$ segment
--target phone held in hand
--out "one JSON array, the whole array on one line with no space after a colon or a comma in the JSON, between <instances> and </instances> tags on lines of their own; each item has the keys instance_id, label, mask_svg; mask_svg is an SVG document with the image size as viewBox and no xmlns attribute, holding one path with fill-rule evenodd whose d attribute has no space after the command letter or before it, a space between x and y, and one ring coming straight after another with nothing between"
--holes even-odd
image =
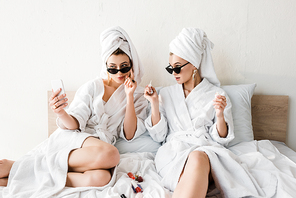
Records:
<instances>
[{"instance_id":1,"label":"phone held in hand","mask_svg":"<svg viewBox=\"0 0 296 198\"><path fill-rule=\"evenodd\" d=\"M54 92L59 89L61 89L60 93L57 95L59 96L65 93L64 84L63 86L63 81L60 79L54 79L56 80L51 80L51 83L53 91ZM59 100L65 99L63 98Z\"/></svg>"}]
</instances>

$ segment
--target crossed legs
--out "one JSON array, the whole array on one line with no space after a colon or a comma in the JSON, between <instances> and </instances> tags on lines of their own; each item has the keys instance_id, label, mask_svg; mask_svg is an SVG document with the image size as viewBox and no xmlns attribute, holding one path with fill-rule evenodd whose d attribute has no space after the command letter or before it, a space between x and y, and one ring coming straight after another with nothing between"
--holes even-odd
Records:
<instances>
[{"instance_id":1,"label":"crossed legs","mask_svg":"<svg viewBox=\"0 0 296 198\"><path fill-rule=\"evenodd\" d=\"M84 142L81 148L71 151L68 161L69 168L67 177L66 186L71 187L75 187L94 186L99 187L108 184L111 179L111 174L110 169L114 168L119 162L120 156L117 148L110 144L104 142L98 139L93 137L88 137Z\"/></svg>"},{"instance_id":2,"label":"crossed legs","mask_svg":"<svg viewBox=\"0 0 296 198\"><path fill-rule=\"evenodd\" d=\"M209 180L210 166L209 158L208 158L207 154L201 151L194 151L190 153L186 163L182 172L178 183L173 194L173 198L177 197L192 198L202 198L206 197L206 195L208 187Z\"/></svg>"},{"instance_id":3,"label":"crossed legs","mask_svg":"<svg viewBox=\"0 0 296 198\"><path fill-rule=\"evenodd\" d=\"M120 156L117 148L110 144L104 142L96 138L92 137L88 137L84 142L81 148L71 151L69 155L68 162L68 171L66 183L66 186L71 187L80 187L91 186L100 187L108 184L111 179L111 174L110 170L116 166L119 162ZM9 173L14 162L14 161L3 159L0 162L0 186L6 186L7 184Z\"/></svg>"}]
</instances>

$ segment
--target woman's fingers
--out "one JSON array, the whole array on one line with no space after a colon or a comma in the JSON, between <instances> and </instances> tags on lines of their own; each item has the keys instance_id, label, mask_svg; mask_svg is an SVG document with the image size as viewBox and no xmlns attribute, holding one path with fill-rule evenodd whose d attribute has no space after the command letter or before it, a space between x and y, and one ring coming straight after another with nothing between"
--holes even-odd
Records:
<instances>
[{"instance_id":1,"label":"woman's fingers","mask_svg":"<svg viewBox=\"0 0 296 198\"><path fill-rule=\"evenodd\" d=\"M52 93L52 94L49 100L49 105L51 106L56 102L58 101L58 94L60 93L61 89L59 89L53 92Z\"/></svg>"},{"instance_id":2,"label":"woman's fingers","mask_svg":"<svg viewBox=\"0 0 296 198\"><path fill-rule=\"evenodd\" d=\"M54 104L56 105L54 106L58 107L67 102L67 100L69 99L65 98L61 100L60 100Z\"/></svg>"},{"instance_id":3,"label":"woman's fingers","mask_svg":"<svg viewBox=\"0 0 296 198\"><path fill-rule=\"evenodd\" d=\"M147 87L146 85L144 92L145 90L145 94L151 95L156 92L155 88L151 86L151 87L147 85ZM151 93L151 91L152 91L152 92Z\"/></svg>"},{"instance_id":4,"label":"woman's fingers","mask_svg":"<svg viewBox=\"0 0 296 198\"><path fill-rule=\"evenodd\" d=\"M56 107L54 106L53 105L52 110L55 112L53 113L58 113L65 108L68 104L69 103L64 103L61 105Z\"/></svg>"},{"instance_id":5,"label":"woman's fingers","mask_svg":"<svg viewBox=\"0 0 296 198\"><path fill-rule=\"evenodd\" d=\"M214 102L213 104L216 110L217 109L221 109L219 108L225 109L225 108L227 105L227 103L225 102Z\"/></svg>"},{"instance_id":6,"label":"woman's fingers","mask_svg":"<svg viewBox=\"0 0 296 198\"><path fill-rule=\"evenodd\" d=\"M58 95L61 91L61 88L60 88L55 91L52 90L52 92L51 99L53 99L58 96Z\"/></svg>"},{"instance_id":7,"label":"woman's fingers","mask_svg":"<svg viewBox=\"0 0 296 198\"><path fill-rule=\"evenodd\" d=\"M68 105L67 101L69 100L66 98L66 94L62 94L62 95L54 97L53 99L52 97L49 104L51 108L55 113L60 111L60 109L62 109Z\"/></svg>"},{"instance_id":8,"label":"woman's fingers","mask_svg":"<svg viewBox=\"0 0 296 198\"><path fill-rule=\"evenodd\" d=\"M124 84L128 87L130 88L134 86L135 84L136 86L136 81L129 77L125 80Z\"/></svg>"},{"instance_id":9,"label":"woman's fingers","mask_svg":"<svg viewBox=\"0 0 296 198\"><path fill-rule=\"evenodd\" d=\"M218 97L217 95L213 101L214 102L213 104L215 109L225 109L225 108L227 105L226 97L224 96L218 95Z\"/></svg>"},{"instance_id":10,"label":"woman's fingers","mask_svg":"<svg viewBox=\"0 0 296 198\"><path fill-rule=\"evenodd\" d=\"M130 77L133 81L134 79L134 73L132 68L131 70Z\"/></svg>"}]
</instances>

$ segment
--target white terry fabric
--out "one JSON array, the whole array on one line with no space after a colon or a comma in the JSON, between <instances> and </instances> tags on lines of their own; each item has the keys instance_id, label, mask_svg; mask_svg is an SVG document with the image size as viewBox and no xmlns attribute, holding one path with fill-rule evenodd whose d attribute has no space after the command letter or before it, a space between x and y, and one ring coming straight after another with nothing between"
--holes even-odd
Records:
<instances>
[{"instance_id":1,"label":"white terry fabric","mask_svg":"<svg viewBox=\"0 0 296 198\"><path fill-rule=\"evenodd\" d=\"M125 52L130 58L132 61L133 65L133 69L135 77L134 79L136 80L139 85L142 77L144 73L144 68L139 59L136 49L133 44L127 33L121 28L122 27L117 26L116 27L112 27L108 29L107 29L101 34L100 39L102 47L102 57L103 61L102 65L101 76L102 78L107 79L107 77L106 64L107 60L113 52L119 48Z\"/></svg>"},{"instance_id":2,"label":"white terry fabric","mask_svg":"<svg viewBox=\"0 0 296 198\"><path fill-rule=\"evenodd\" d=\"M167 141L157 152L155 160L157 170L163 178L164 185L171 190L174 190L186 160L189 154L192 150L188 145L204 146L209 145L216 145L216 142L225 145L234 138L233 125L231 109L231 103L226 93L220 88L213 85L204 78L191 92L186 98L184 97L182 85L178 84L160 89L160 105L161 121L152 127L150 115L145 121L145 125L153 139L160 142ZM216 91L226 96L227 105L224 111L225 120L228 125L228 134L226 138L222 138L220 137L216 128L216 123L215 110L213 106L213 101Z\"/></svg>"},{"instance_id":3,"label":"white terry fabric","mask_svg":"<svg viewBox=\"0 0 296 198\"><path fill-rule=\"evenodd\" d=\"M201 78L207 78L209 82L217 86L220 86L220 82L217 77L215 72L212 58L211 51L214 45L207 37L206 33L202 30L197 28L183 28L179 34L169 45L169 50L176 55L188 61L196 67L200 72Z\"/></svg>"},{"instance_id":4,"label":"white terry fabric","mask_svg":"<svg viewBox=\"0 0 296 198\"><path fill-rule=\"evenodd\" d=\"M159 94L161 119L156 125L152 126L150 116L145 120L145 124L150 134L155 141L164 141L164 143L159 149L155 157L155 163L157 172L162 176L162 184L173 192L178 182L179 177L190 152L196 150L205 151L210 160L211 166L211 171L216 186L219 190L222 197L234 198L241 197L271 197L276 198L287 197L291 198L296 196L296 164L291 160L282 154L268 141L259 141L243 142L227 149L221 145L226 145L233 137L233 124L228 120L232 118L229 113L230 109L225 109L225 118L229 128L229 135L225 138L219 138L213 128L214 122L212 100L214 99L216 91L222 94L225 94L221 89L212 85L205 79L185 98L183 93L182 86L178 84L161 89ZM226 95L227 103L230 104L228 96Z\"/></svg>"},{"instance_id":5,"label":"white terry fabric","mask_svg":"<svg viewBox=\"0 0 296 198\"><path fill-rule=\"evenodd\" d=\"M111 186L101 189L94 187L67 188L62 189L52 197L83 198L91 198L95 197L112 198L119 198L121 194L125 194L128 197L135 197L135 193L131 189L130 183L131 179L127 176L127 172L138 173L136 172L140 171L144 180L141 184L143 188L143 194L145 198L170 198L172 193L162 186L161 177L157 174L154 163L154 155L151 153L128 153L122 155L117 170L114 174L116 174L114 186ZM258 141L244 142L231 147L230 150L241 159L242 164L247 168L252 167L254 163L258 169L257 174L260 174L262 169L264 174L270 176L266 172L278 175L278 184L275 189L271 189L271 194L276 190L275 195L270 197L276 198L289 197L293 198L296 193L295 184L296 176L295 161L294 163L285 156L280 153L269 141L263 140L265 141ZM228 176L223 178L218 184L224 182L228 184L229 193L236 189L237 185L229 188L229 184L236 183ZM206 197L222 197L221 192L217 189L212 190L214 191L208 193ZM284 149L289 149L288 153L284 152L288 157L292 158L296 156L295 152L287 147ZM5 198L2 194L4 188L0 186L0 198ZM256 157L254 157L260 155L261 155L262 162ZM263 176L261 181L268 182ZM232 192L232 197L239 198ZM241 190L245 184L238 186ZM283 149L283 144L280 151L287 151ZM215 154L213 148L212 150L213 157ZM46 176L43 180L47 180ZM208 155L211 155L208 150ZM237 174L238 178L241 175ZM32 173L28 173L29 176ZM36 189L37 192L40 189ZM263 187L264 183L261 184ZM44 197L49 197L45 195Z\"/></svg>"},{"instance_id":6,"label":"white terry fabric","mask_svg":"<svg viewBox=\"0 0 296 198\"><path fill-rule=\"evenodd\" d=\"M123 123L125 112L126 101L124 85L121 85L112 95L104 106L102 96L104 92L104 87L102 78L97 78L88 82L78 90L68 110L70 114L76 117L79 122L81 133L77 130L66 130L58 129L42 144L14 163L9 176L8 186L3 191L3 197L49 197L53 196L65 187L65 183L68 169L68 156L71 150L81 147L82 143L87 137L92 136L98 137L102 140L109 143L115 143L115 139L119 136L125 139L123 132ZM143 88L138 87L134 94L134 102L137 119L137 130L134 137L131 141L145 132L144 120L146 117L147 100L143 97ZM106 186L94 189L100 190L113 185L115 181L115 174L113 174L111 181ZM71 188L67 193L77 193L78 196L80 192L84 188Z\"/></svg>"},{"instance_id":7,"label":"white terry fabric","mask_svg":"<svg viewBox=\"0 0 296 198\"><path fill-rule=\"evenodd\" d=\"M126 103L126 96L123 84L116 89L105 105L102 99L104 92L103 78L98 78L88 82L77 91L73 101L67 111L77 119L80 125L80 130L66 130L58 129L42 144L14 163L10 172L8 183L7 187L2 192L3 197L49 197L53 196L65 187L68 168L68 156L71 150L80 148L84 140L90 136L98 137L103 141L113 144L119 136L125 139L123 132L123 127ZM137 130L133 139L145 132L144 120L146 117L146 109L148 104L147 100L143 97L144 89L138 86L134 93L134 104L137 117ZM139 63L138 56L127 35L121 28L117 27L116 30L122 32L127 40L131 50L131 60L135 63L134 74L136 80L140 82L143 72ZM102 46L105 50L106 45L113 43L112 40L118 40L115 36L108 37L108 34L113 35L113 32L110 30L101 34L107 38L108 42L103 42ZM67 192L76 194L78 197L82 188L73 188ZM114 184L114 173L110 182L103 187L97 189L101 190Z\"/></svg>"},{"instance_id":8,"label":"white terry fabric","mask_svg":"<svg viewBox=\"0 0 296 198\"><path fill-rule=\"evenodd\" d=\"M119 86L109 99L105 104L102 99L104 92L104 86L102 78L98 78L88 82L80 88L78 90L67 112L78 120L80 126L80 130L82 131L98 137L102 140L113 145L118 137L119 136L123 138L127 141L124 135L123 128L123 124L125 112L126 103L126 96L123 84ZM146 109L148 104L147 100L143 96L143 87L137 87L134 93L134 102L135 110L137 117L137 129L133 138L131 141L145 132L146 129L144 124L144 120L146 117Z\"/></svg>"},{"instance_id":9,"label":"white terry fabric","mask_svg":"<svg viewBox=\"0 0 296 198\"><path fill-rule=\"evenodd\" d=\"M80 148L83 142L90 134L57 129L50 137L27 154L22 157L14 163L10 172L8 183L7 187L3 188L2 194L3 198L8 198L12 197L17 198L57 197L56 194L64 189L67 175L68 165L68 156L71 150L78 148ZM115 181L116 167L113 176L110 182L106 186L97 188L98 190L102 190L107 187L113 185ZM79 195L79 188L72 188L67 194Z\"/></svg>"},{"instance_id":10,"label":"white terry fabric","mask_svg":"<svg viewBox=\"0 0 296 198\"><path fill-rule=\"evenodd\" d=\"M150 134L155 141L161 142L166 140L165 138L168 136L167 140L176 133L181 131L185 133L190 132L196 133L197 130L201 134L209 136L209 138L221 144L225 145L234 138L233 131L233 122L231 110L232 105L228 96L224 90L211 84L205 77L191 92L185 99L182 86L181 84L177 84L167 87L161 89L159 95L161 119L157 124L152 127L151 120L151 115L145 120L145 124ZM213 106L213 101L216 92L218 92L226 97L227 105L224 111L224 116L228 126L228 136L225 138L220 138L216 128L215 110Z\"/></svg>"},{"instance_id":11,"label":"white terry fabric","mask_svg":"<svg viewBox=\"0 0 296 198\"><path fill-rule=\"evenodd\" d=\"M296 193L296 163L291 160L295 156L295 152L290 153L291 149L287 147L283 154L280 153L278 145L274 144L267 140L257 141L243 142L229 148L237 157L240 161L241 166L248 171L245 172L251 173L250 178L253 177L254 183L256 182L260 187L265 187L261 189L257 189L261 196L257 196L253 195L255 197L269 197L278 198L285 197L290 198L295 197ZM232 187L227 189L223 189L224 191L233 190ZM228 179L225 176L223 181L221 178L221 183ZM272 184L277 183L273 189ZM240 185L245 186L245 184L243 183ZM238 179L242 181L242 178ZM287 157L289 155L290 159Z\"/></svg>"}]
</instances>

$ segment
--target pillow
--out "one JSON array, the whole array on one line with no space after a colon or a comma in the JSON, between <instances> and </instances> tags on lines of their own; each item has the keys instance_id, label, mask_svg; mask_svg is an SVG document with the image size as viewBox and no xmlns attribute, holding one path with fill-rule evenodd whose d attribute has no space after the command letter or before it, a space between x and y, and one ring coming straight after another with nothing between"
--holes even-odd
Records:
<instances>
[{"instance_id":1,"label":"pillow","mask_svg":"<svg viewBox=\"0 0 296 198\"><path fill-rule=\"evenodd\" d=\"M160 146L161 146L161 143L154 141L149 134L149 133L146 129L146 132L132 141L130 142L128 142L122 138L119 138L116 142L114 146L118 149L120 154L122 154L132 152L151 152L155 154Z\"/></svg>"},{"instance_id":2,"label":"pillow","mask_svg":"<svg viewBox=\"0 0 296 198\"><path fill-rule=\"evenodd\" d=\"M244 84L240 85L235 85L221 86L222 89L226 92L230 99L232 104L232 112L234 127L234 132L235 138L229 143L227 147L229 147L237 144L241 142L250 141L254 140L253 130L252 127L251 104L251 99L253 95L256 84Z\"/></svg>"},{"instance_id":3,"label":"pillow","mask_svg":"<svg viewBox=\"0 0 296 198\"><path fill-rule=\"evenodd\" d=\"M252 126L251 105L251 99L253 95L256 84L244 84L240 85L234 85L220 86L226 92L230 99L232 104L232 113L234 125L234 132L235 138L229 143L227 147L235 145L241 142L251 141L255 139L254 138ZM158 149L161 145L161 143L155 142L151 137L147 131L137 138L130 142L126 142L124 139L120 138L117 141L115 145L118 149L120 154L131 152L149 152L156 153ZM147 109L147 116L150 112L150 103ZM162 88L160 87L156 88L157 92Z\"/></svg>"}]
</instances>

